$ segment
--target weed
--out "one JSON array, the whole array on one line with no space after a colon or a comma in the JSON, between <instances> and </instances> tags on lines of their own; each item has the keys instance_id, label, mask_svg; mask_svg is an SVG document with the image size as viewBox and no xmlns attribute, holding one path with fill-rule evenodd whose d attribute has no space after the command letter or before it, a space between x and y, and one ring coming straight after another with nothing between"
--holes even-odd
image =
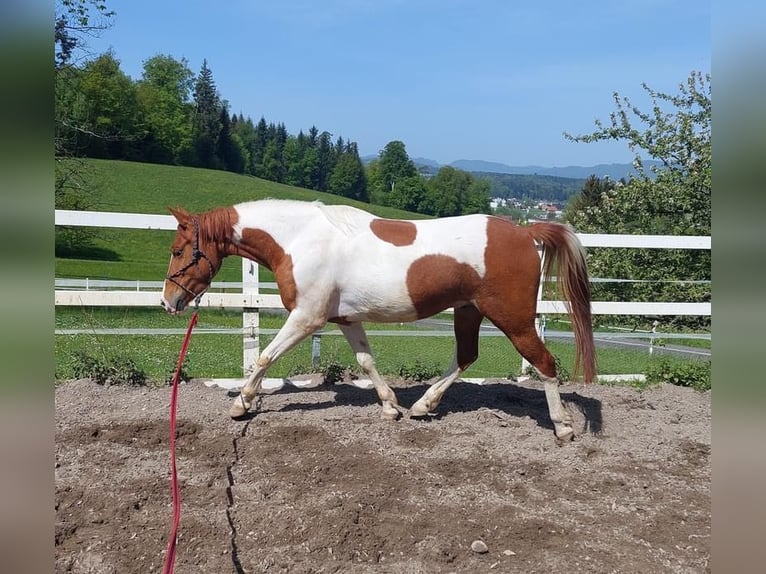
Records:
<instances>
[{"instance_id":1,"label":"weed","mask_svg":"<svg viewBox=\"0 0 766 574\"><path fill-rule=\"evenodd\" d=\"M649 365L646 374L647 382L656 383L666 382L672 384L680 386L693 388L700 391L710 390L712 385L711 380L711 363L708 361L696 361L678 362L662 359L657 362Z\"/></svg>"},{"instance_id":2,"label":"weed","mask_svg":"<svg viewBox=\"0 0 766 574\"><path fill-rule=\"evenodd\" d=\"M557 377L559 381L570 381L570 373L559 358L554 356L554 362L555 364ZM521 374L527 376L531 379L537 381L541 381L540 375L535 367L530 364L524 370ZM514 378L510 374L508 378Z\"/></svg>"},{"instance_id":3,"label":"weed","mask_svg":"<svg viewBox=\"0 0 766 574\"><path fill-rule=\"evenodd\" d=\"M401 378L418 382L425 381L437 376L441 375L441 370L438 365L432 363L430 364L426 364L417 359L413 364L403 364L399 366L398 374Z\"/></svg>"},{"instance_id":4,"label":"weed","mask_svg":"<svg viewBox=\"0 0 766 574\"><path fill-rule=\"evenodd\" d=\"M300 363L293 365L288 372L288 378L297 374L316 373L322 374L324 378L324 383L331 384L344 380L346 373L353 369L349 366L341 363L333 359L322 359L318 366L311 366Z\"/></svg>"},{"instance_id":5,"label":"weed","mask_svg":"<svg viewBox=\"0 0 766 574\"><path fill-rule=\"evenodd\" d=\"M147 384L148 379L144 371L138 368L132 359L118 356L103 358L94 357L83 351L75 351L73 355L74 361L73 369L76 377L83 378L89 378L101 385L125 385L142 386Z\"/></svg>"},{"instance_id":6,"label":"weed","mask_svg":"<svg viewBox=\"0 0 766 574\"><path fill-rule=\"evenodd\" d=\"M178 374L178 378L179 382L186 382L190 381L192 377L189 375L188 368L188 361L189 363L188 355L186 355L180 369ZM164 380L166 384L172 385L175 376L176 370L175 366L172 371L168 373Z\"/></svg>"}]
</instances>

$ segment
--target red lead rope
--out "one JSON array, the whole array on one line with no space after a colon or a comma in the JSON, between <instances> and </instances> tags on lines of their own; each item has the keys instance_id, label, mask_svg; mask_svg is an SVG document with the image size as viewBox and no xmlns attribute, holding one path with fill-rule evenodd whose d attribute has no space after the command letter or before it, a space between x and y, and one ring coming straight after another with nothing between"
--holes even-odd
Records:
<instances>
[{"instance_id":1,"label":"red lead rope","mask_svg":"<svg viewBox=\"0 0 766 574\"><path fill-rule=\"evenodd\" d=\"M176 420L177 398L180 374L188 347L192 331L197 322L197 310L192 314L182 346L172 384L170 407L170 435L169 439L171 466L172 500L173 506L173 521L162 574L172 574L174 570L177 536L181 512L181 500L176 469L176 451L175 447L176 435Z\"/></svg>"}]
</instances>

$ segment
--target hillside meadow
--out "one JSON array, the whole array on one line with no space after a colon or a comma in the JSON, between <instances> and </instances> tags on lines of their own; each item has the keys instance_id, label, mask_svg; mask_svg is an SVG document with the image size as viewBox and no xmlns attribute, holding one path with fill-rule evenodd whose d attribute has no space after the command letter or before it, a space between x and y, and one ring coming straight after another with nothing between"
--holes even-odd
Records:
<instances>
[{"instance_id":1,"label":"hillside meadow","mask_svg":"<svg viewBox=\"0 0 766 574\"><path fill-rule=\"evenodd\" d=\"M327 204L345 204L359 207L382 217L416 219L424 216L382 206L371 205L334 195L285 185L252 177L216 170L109 160L86 159L82 161L83 186L86 191L91 210L155 214L168 214L168 206L181 206L194 213L242 202L268 198L321 201ZM55 276L61 278L79 278L133 280L162 280L167 267L169 248L174 232L122 229L97 229L90 244L66 257L56 257ZM241 281L241 267L238 260L229 258L216 279L224 281Z\"/></svg>"}]
</instances>

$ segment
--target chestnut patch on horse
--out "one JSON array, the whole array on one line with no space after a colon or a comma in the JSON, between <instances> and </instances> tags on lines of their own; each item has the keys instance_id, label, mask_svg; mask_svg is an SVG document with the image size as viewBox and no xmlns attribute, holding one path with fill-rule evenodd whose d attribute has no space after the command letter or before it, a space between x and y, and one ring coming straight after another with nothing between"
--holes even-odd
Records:
<instances>
[{"instance_id":1,"label":"chestnut patch on horse","mask_svg":"<svg viewBox=\"0 0 766 574\"><path fill-rule=\"evenodd\" d=\"M244 228L242 232L242 237L238 245L246 257L253 259L266 267L274 273L279 289L279 293L286 310L291 311L295 308L297 299L297 287L294 279L292 258L273 238L270 234L260 229Z\"/></svg>"},{"instance_id":2,"label":"chestnut patch on horse","mask_svg":"<svg viewBox=\"0 0 766 574\"><path fill-rule=\"evenodd\" d=\"M457 303L472 301L481 285L481 279L477 271L467 263L460 263L454 258L446 255L436 254L423 256L412 263L407 272L406 282L408 293L419 318L425 318L452 306Z\"/></svg>"},{"instance_id":3,"label":"chestnut patch on horse","mask_svg":"<svg viewBox=\"0 0 766 574\"><path fill-rule=\"evenodd\" d=\"M533 327L537 304L537 294L540 278L540 260L534 240L527 228L519 227L506 220L490 216L487 228L487 244L484 257L486 266L486 286L477 299L478 306L487 317L509 337L516 348L546 376L556 377L556 370L553 358L541 343Z\"/></svg>"},{"instance_id":4,"label":"chestnut patch on horse","mask_svg":"<svg viewBox=\"0 0 766 574\"><path fill-rule=\"evenodd\" d=\"M415 241L417 234L417 229L414 223L408 221L379 219L373 219L370 223L370 228L375 235L380 239L396 246L402 246L411 245Z\"/></svg>"},{"instance_id":5,"label":"chestnut patch on horse","mask_svg":"<svg viewBox=\"0 0 766 574\"><path fill-rule=\"evenodd\" d=\"M496 317L505 324L527 324L534 321L537 303L537 293L540 276L540 261L534 241L526 229L499 218L489 217L487 228L487 243L484 256L486 268L486 285L493 285L495 290L502 289L502 294L488 289L481 303L493 307L493 321ZM491 304L497 299L498 295L502 295L503 304L495 306Z\"/></svg>"}]
</instances>

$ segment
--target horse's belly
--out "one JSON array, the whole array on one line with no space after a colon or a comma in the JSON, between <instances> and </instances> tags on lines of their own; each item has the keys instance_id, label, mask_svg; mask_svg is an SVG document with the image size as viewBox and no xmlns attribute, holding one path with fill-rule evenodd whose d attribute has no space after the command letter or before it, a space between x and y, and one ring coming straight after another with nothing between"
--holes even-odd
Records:
<instances>
[{"instance_id":1,"label":"horse's belly","mask_svg":"<svg viewBox=\"0 0 766 574\"><path fill-rule=\"evenodd\" d=\"M350 322L408 322L418 319L416 310L406 292L396 292L397 290L374 289L355 290L341 294L337 308L337 316Z\"/></svg>"}]
</instances>

